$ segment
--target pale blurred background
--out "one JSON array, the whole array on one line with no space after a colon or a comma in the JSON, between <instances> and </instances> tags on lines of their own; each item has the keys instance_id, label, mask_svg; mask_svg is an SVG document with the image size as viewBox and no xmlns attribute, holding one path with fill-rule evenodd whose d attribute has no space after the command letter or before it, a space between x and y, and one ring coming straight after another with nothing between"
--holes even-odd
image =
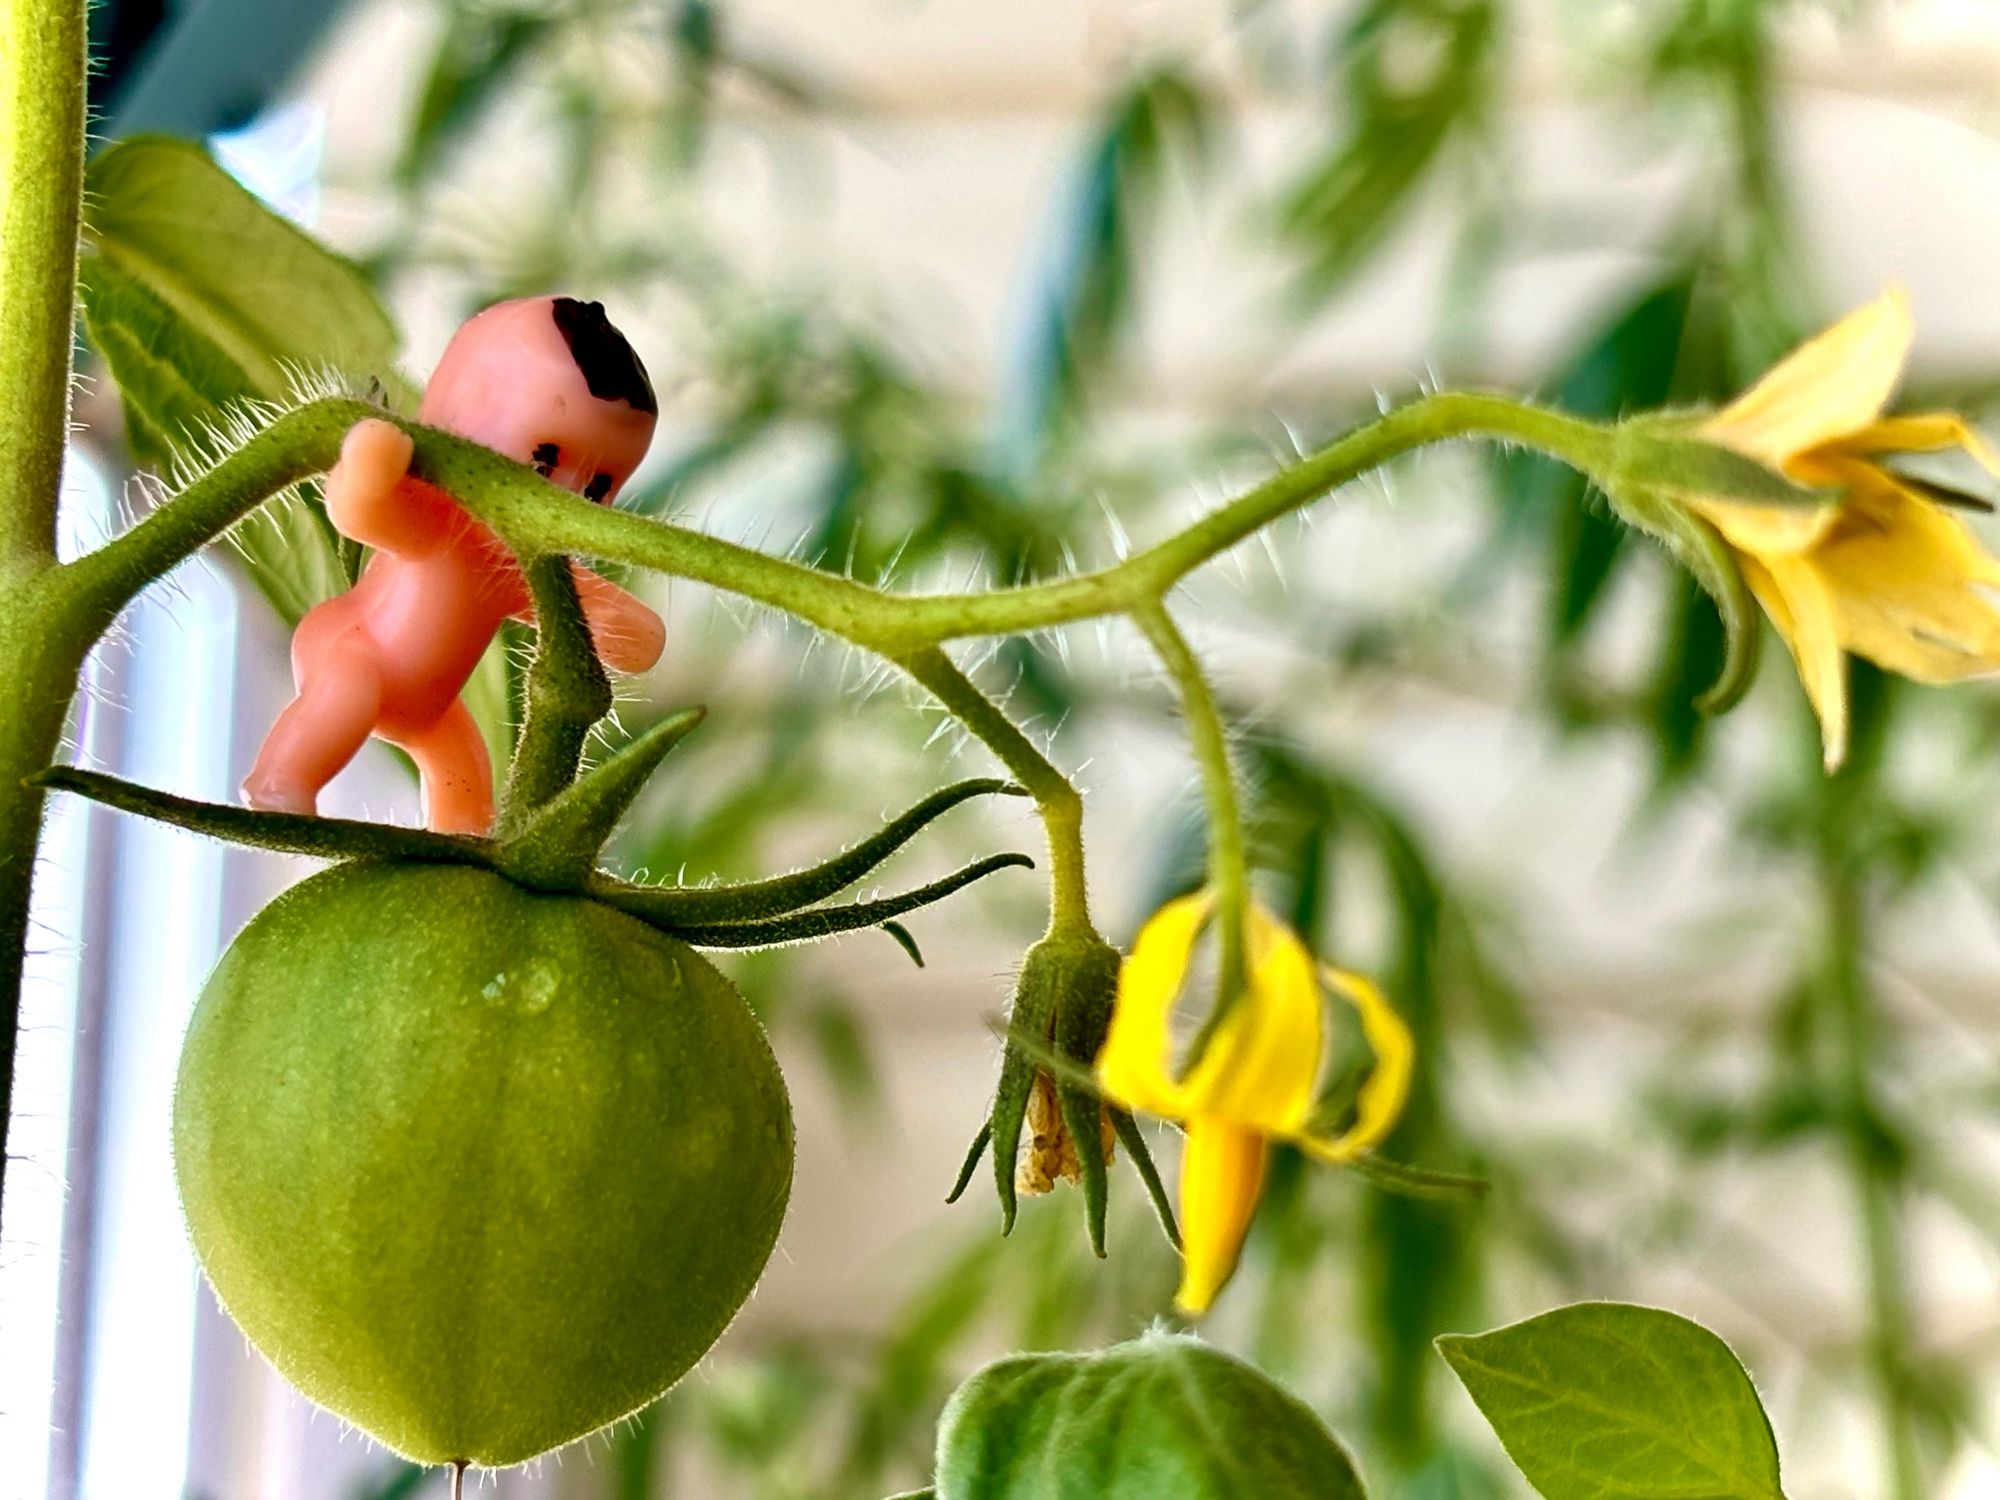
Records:
<instances>
[{"instance_id":1,"label":"pale blurred background","mask_svg":"<svg viewBox=\"0 0 2000 1500\"><path fill-rule=\"evenodd\" d=\"M1515 386L1596 412L1724 394L1814 324L1901 281L1921 326L1913 387L1980 412L2000 386L2000 16L1990 4L1377 0L1377 4L578 0L568 5L191 3L107 8L105 131L205 134L244 183L373 270L407 333L403 369L420 380L458 320L490 297L553 290L604 300L661 392L663 435L628 499L690 524L914 588L1103 560L1217 501L1377 406L1446 382ZM1865 725L1846 850L1870 875L1846 907L1800 694L1775 643L1749 705L1706 732L1685 711L1715 653L1707 606L1553 474L1458 448L1397 464L1208 569L1178 600L1242 727L1271 895L1345 964L1377 970L1427 1038L1428 1089L1395 1154L1493 1179L1487 1202L1414 1205L1285 1163L1239 1281L1206 1328L1324 1409L1387 1500L1526 1494L1427 1341L1590 1295L1671 1305L1729 1337L1766 1394L1796 1500L1995 1496L2000 1340L1996 694L1860 686ZM791 1215L761 1288L720 1347L649 1420L487 1484L503 1496L871 1499L922 1483L936 1408L965 1370L1007 1347L1108 1343L1166 1313L1173 1268L1129 1167L1116 1170L1110 1261L1090 1258L1074 1193L1034 1202L1004 1245L985 1172L955 1208L941 1203L991 1090L1010 969L1040 923L1040 877L1009 873L914 921L925 970L875 933L777 957L724 959L768 1017L792 1086L801 1146ZM199 1288L172 1194L165 1115L179 1033L212 956L295 868L64 804L52 827L0 1260L0 1498L358 1500L443 1492L288 1391ZM623 852L656 876L745 876L811 858L984 759L869 662L697 590L651 583L671 644L623 717L705 701L711 720L653 790ZM1086 788L1094 904L1115 941L1199 868L1193 776L1169 701L1136 637L1097 627L971 659ZM287 689L284 621L220 556L142 605L98 661L79 754L136 779L226 801ZM102 533L127 474L113 393L95 390L73 472L76 533ZM993 848L1040 849L1031 816L958 812L895 872L912 878ZM374 752L339 783L332 811L413 819L414 789ZM1869 1029L1841 1034L1820 993L1832 952L1861 964ZM1898 1444L1922 1487L1897 1490Z\"/></svg>"}]
</instances>

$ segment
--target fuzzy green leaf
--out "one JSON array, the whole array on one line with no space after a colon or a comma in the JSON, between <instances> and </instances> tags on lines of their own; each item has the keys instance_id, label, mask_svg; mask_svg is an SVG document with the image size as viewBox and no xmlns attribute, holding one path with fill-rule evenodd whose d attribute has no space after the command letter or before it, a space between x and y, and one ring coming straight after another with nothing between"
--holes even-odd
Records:
<instances>
[{"instance_id":1,"label":"fuzzy green leaf","mask_svg":"<svg viewBox=\"0 0 2000 1500\"><path fill-rule=\"evenodd\" d=\"M285 401L299 379L332 372L354 380L389 376L399 346L398 332L360 270L270 210L191 143L143 136L117 144L93 159L88 172L89 211L79 286L88 333L118 382L137 456L162 468L202 460L214 434L259 402ZM262 510L231 534L254 581L287 620L348 585L358 562L358 550L344 545L315 504L295 496Z\"/></svg>"},{"instance_id":2,"label":"fuzzy green leaf","mask_svg":"<svg viewBox=\"0 0 2000 1500\"><path fill-rule=\"evenodd\" d=\"M1733 1352L1719 1337L1688 1319L1662 1310L1616 1303L1584 1303L1560 1308L1486 1334L1442 1336L1436 1344L1494 1428L1510 1457L1546 1500L1783 1500L1775 1440L1753 1384Z\"/></svg>"},{"instance_id":3,"label":"fuzzy green leaf","mask_svg":"<svg viewBox=\"0 0 2000 1500\"><path fill-rule=\"evenodd\" d=\"M1252 1367L1189 1337L1152 1334L1094 1354L1032 1354L1003 1359L974 1375L952 1398L940 1422L937 1485L938 1500L1059 1500L1086 1495L1103 1500L1360 1500L1365 1492L1346 1453L1312 1410Z\"/></svg>"}]
</instances>

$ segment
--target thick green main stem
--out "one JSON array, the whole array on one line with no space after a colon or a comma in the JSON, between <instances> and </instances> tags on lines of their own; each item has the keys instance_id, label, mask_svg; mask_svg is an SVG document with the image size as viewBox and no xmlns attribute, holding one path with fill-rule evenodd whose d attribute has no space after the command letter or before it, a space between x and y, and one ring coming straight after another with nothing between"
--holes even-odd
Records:
<instances>
[{"instance_id":1,"label":"thick green main stem","mask_svg":"<svg viewBox=\"0 0 2000 1500\"><path fill-rule=\"evenodd\" d=\"M55 569L55 527L69 414L75 288L84 159L86 23L84 0L5 0L0 5L0 661L9 675L8 700L0 716L0 1196L4 1196L7 1130L11 1115L16 1045L34 868L45 795L26 781L55 755L84 656L98 633L48 591Z\"/></svg>"},{"instance_id":2,"label":"thick green main stem","mask_svg":"<svg viewBox=\"0 0 2000 1500\"><path fill-rule=\"evenodd\" d=\"M0 715L0 1029L4 1029L4 1046L0 1046L0 1139L10 1118L22 977L29 940L30 899L45 793L28 779L46 767L56 754L70 702L92 637L43 627L51 620L32 582L0 590L0 663L8 664L7 703Z\"/></svg>"},{"instance_id":3,"label":"thick green main stem","mask_svg":"<svg viewBox=\"0 0 2000 1500\"><path fill-rule=\"evenodd\" d=\"M0 211L0 580L54 557L55 522L69 412L75 289L84 157L86 26L84 0L9 0L0 7Z\"/></svg>"}]
</instances>

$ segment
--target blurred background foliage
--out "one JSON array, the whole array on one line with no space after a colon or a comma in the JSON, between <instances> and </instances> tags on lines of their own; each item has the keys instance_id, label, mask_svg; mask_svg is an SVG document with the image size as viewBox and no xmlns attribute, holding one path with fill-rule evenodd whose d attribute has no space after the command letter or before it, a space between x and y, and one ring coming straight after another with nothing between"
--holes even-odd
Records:
<instances>
[{"instance_id":1,"label":"blurred background foliage","mask_svg":"<svg viewBox=\"0 0 2000 1500\"><path fill-rule=\"evenodd\" d=\"M1926 699L1859 668L1853 762L1828 780L1790 674L1772 669L1749 713L1774 725L1754 771L1727 764L1692 701L1720 667L1721 628L1707 597L1621 526L1578 476L1528 454L1494 452L1443 503L1479 514L1471 545L1385 604L1330 600L1306 578L1226 595L1222 608L1297 645L1282 692L1235 704L1265 894L1327 953L1378 972L1419 1035L1422 1072L1392 1158L1486 1181L1486 1194L1395 1191L1281 1156L1238 1281L1210 1330L1327 1410L1380 1495L1446 1500L1520 1493L1430 1350L1437 1333L1488 1326L1566 1297L1617 1293L1666 1264L1699 1282L1704 1254L1739 1230L1711 1190L1717 1173L1814 1160L1838 1170L1830 1216L1860 1260L1858 1305L1829 1308L1800 1380L1776 1410L1866 1409L1882 1465L1855 1493L1928 1498L1963 1448L1989 1442L1974 1341L1927 1337L1906 1229L1919 1209L1956 1216L1989 1248L2000 1231L2000 1199L1961 1144L1965 1122L1991 1116L1991 1069L1968 1059L1960 1088L1912 1092L1903 1007L1884 1004L1877 937L1927 892L1986 868L1949 776L1898 775L1899 764L1976 765L2000 730L1991 698ZM971 401L878 320L849 315L869 290L774 283L729 257L709 228L719 96L836 124L849 106L838 85L787 64L780 35L738 36L727 0L436 0L443 16L401 148L377 190L392 207L361 263L390 300L444 284L464 314L493 298L559 287L667 311L702 398L625 504L693 523L779 453L788 505L757 542L898 587L1037 577L1106 558L1143 527L1157 534L1188 477L1255 467L1329 436L1370 408L1368 391L1290 420L1282 443L1261 417L1143 420L1128 407L1150 271L1170 249L1176 206L1210 199L1241 176L1240 95L1201 60L1130 49L1051 196L999 388ZM1645 745L1651 789L1624 840L1636 861L1680 803L1718 804L1768 897L1685 936L1695 958L1749 936L1786 949L1768 975L1645 1031L1647 1084L1630 1102L1649 1156L1518 1107L1548 1085L1560 1044L1519 953L1520 891L1486 889L1374 764L1348 760L1320 730L1325 705L1416 684L1440 693L1509 694L1567 739ZM607 1497L725 1493L753 1500L870 1500L923 1479L938 1405L973 1362L998 1347L1085 1346L1128 1336L1160 1315L1174 1272L1130 1174L1118 1175L1109 1262L1092 1261L1072 1194L1058 1194L1004 1243L976 1193L906 1274L907 1300L874 1334L763 1336L619 1431L595 1466ZM1234 226L1285 259L1269 352L1349 298L1414 219L1449 204L1450 269L1435 342L1441 379L1479 375L1506 268L1590 232L1590 206L1555 224L1524 206L1505 105L1514 0L1377 0L1325 8L1240 0L1230 74L1305 107L1282 170ZM1774 136L1776 32L1808 11L1847 26L1870 7L1770 0L1663 0L1604 7L1565 5L1563 66L1629 96L1699 147L1699 166L1636 285L1533 379L1551 402L1590 415L1723 398L1832 311L1815 295ZM747 876L854 833L851 804L942 779L933 729L862 660L724 608L703 615L673 690L709 702L710 723L621 846L626 861L656 874ZM1068 763L1108 726L1173 725L1172 696L1083 635L1003 643L977 669ZM881 1128L881 1082L863 1006L791 951L736 966L770 1025L818 1059L861 1138ZM559 144L559 170L498 208L465 186L501 114L524 111ZM1185 802L1144 830L1154 898L1197 882L1203 826ZM327 576L297 548L246 555L277 609L292 616ZM1523 587L1537 600L1529 660L1495 664L1490 620ZM1041 912L1019 885L977 907L1025 948ZM483 712L503 740L520 642L494 658ZM967 847L1019 842L1021 822L981 826L950 824ZM378 1499L424 1492L439 1479L385 1465ZM622 705L627 729L678 703Z\"/></svg>"}]
</instances>

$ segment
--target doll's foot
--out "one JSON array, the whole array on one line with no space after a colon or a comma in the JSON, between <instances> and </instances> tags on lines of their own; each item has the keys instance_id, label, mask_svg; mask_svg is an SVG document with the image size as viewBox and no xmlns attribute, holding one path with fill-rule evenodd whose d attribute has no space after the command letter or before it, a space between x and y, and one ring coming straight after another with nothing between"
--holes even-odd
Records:
<instances>
[{"instance_id":1,"label":"doll's foot","mask_svg":"<svg viewBox=\"0 0 2000 1500\"><path fill-rule=\"evenodd\" d=\"M241 793L246 804L256 811L288 813L311 816L317 813L315 794L296 786L253 776L242 784Z\"/></svg>"}]
</instances>

